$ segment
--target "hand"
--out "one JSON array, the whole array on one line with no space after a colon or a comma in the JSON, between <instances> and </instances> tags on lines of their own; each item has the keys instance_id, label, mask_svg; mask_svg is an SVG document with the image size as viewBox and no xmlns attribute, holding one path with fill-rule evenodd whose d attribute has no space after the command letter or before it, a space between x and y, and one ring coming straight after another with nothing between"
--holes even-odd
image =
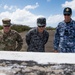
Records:
<instances>
[{"instance_id":1,"label":"hand","mask_svg":"<svg viewBox=\"0 0 75 75\"><path fill-rule=\"evenodd\" d=\"M58 51L56 50L53 51L56 53L58 53Z\"/></svg>"}]
</instances>

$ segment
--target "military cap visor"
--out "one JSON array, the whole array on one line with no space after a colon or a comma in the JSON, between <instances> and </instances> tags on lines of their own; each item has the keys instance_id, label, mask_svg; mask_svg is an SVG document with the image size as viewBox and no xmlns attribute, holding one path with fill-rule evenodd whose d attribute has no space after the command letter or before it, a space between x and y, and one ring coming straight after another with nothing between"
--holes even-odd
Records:
<instances>
[{"instance_id":1,"label":"military cap visor","mask_svg":"<svg viewBox=\"0 0 75 75\"><path fill-rule=\"evenodd\" d=\"M11 26L11 24L3 24L3 26Z\"/></svg>"},{"instance_id":2,"label":"military cap visor","mask_svg":"<svg viewBox=\"0 0 75 75\"><path fill-rule=\"evenodd\" d=\"M46 26L46 24L36 24L39 26Z\"/></svg>"},{"instance_id":3,"label":"military cap visor","mask_svg":"<svg viewBox=\"0 0 75 75\"><path fill-rule=\"evenodd\" d=\"M64 12L64 14L72 15L71 14L70 12Z\"/></svg>"}]
</instances>

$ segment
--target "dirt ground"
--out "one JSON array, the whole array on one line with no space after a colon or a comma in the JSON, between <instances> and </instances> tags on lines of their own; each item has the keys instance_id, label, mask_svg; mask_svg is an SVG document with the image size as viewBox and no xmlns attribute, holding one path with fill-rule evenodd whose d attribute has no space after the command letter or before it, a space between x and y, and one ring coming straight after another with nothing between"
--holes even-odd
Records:
<instances>
[{"instance_id":1,"label":"dirt ground","mask_svg":"<svg viewBox=\"0 0 75 75\"><path fill-rule=\"evenodd\" d=\"M55 31L53 30L48 30L49 34L49 38L48 41L45 46L45 51L48 52L53 52L53 43L54 35ZM22 35L23 41L23 46L21 50L22 51L27 51L27 45L25 39L25 38L27 31L20 33L21 37Z\"/></svg>"}]
</instances>

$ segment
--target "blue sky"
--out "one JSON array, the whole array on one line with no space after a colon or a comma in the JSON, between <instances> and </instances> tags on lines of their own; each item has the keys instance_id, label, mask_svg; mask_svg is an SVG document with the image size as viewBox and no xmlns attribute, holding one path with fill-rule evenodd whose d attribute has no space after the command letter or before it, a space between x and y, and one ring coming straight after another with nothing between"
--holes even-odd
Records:
<instances>
[{"instance_id":1,"label":"blue sky","mask_svg":"<svg viewBox=\"0 0 75 75\"><path fill-rule=\"evenodd\" d=\"M47 26L55 27L57 26L59 22L63 20L63 9L66 7L71 7L73 11L73 13L72 17L75 21L75 13L74 15L75 11L75 0L0 0L0 23L2 26L2 19L5 18L10 18L12 23L19 24L27 25L31 27L32 27L36 26L34 27L38 26L36 25L36 21L38 17L45 17L47 21Z\"/></svg>"}]
</instances>

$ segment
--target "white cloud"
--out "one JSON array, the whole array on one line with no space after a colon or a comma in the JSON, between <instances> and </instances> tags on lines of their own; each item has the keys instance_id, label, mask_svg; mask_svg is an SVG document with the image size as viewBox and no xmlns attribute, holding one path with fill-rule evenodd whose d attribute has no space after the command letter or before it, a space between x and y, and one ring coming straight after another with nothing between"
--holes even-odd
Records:
<instances>
[{"instance_id":1,"label":"white cloud","mask_svg":"<svg viewBox=\"0 0 75 75\"><path fill-rule=\"evenodd\" d=\"M9 7L6 5L4 5L4 9L8 9Z\"/></svg>"},{"instance_id":2,"label":"white cloud","mask_svg":"<svg viewBox=\"0 0 75 75\"><path fill-rule=\"evenodd\" d=\"M7 10L11 10L12 11L17 9L17 7L16 6L12 6L4 5L4 9Z\"/></svg>"},{"instance_id":3,"label":"white cloud","mask_svg":"<svg viewBox=\"0 0 75 75\"><path fill-rule=\"evenodd\" d=\"M75 20L75 17L73 17L73 20Z\"/></svg>"},{"instance_id":4,"label":"white cloud","mask_svg":"<svg viewBox=\"0 0 75 75\"><path fill-rule=\"evenodd\" d=\"M32 27L37 26L36 23L36 19L39 17L45 17L42 15L36 15L32 13L28 10L27 11L24 7L23 9L16 9L16 11L10 12L9 11L3 12L0 13L0 24L2 24L1 21L3 18L10 18L12 23L17 24L19 24L28 25ZM47 19L47 26L48 26L56 27L58 23L59 22L63 20L62 16L63 17L62 15L50 15ZM54 25L55 26L53 26L53 25Z\"/></svg>"},{"instance_id":5,"label":"white cloud","mask_svg":"<svg viewBox=\"0 0 75 75\"><path fill-rule=\"evenodd\" d=\"M75 9L75 0L71 0L73 1L66 1L63 5L62 3L62 7L71 7L74 11Z\"/></svg>"},{"instance_id":6,"label":"white cloud","mask_svg":"<svg viewBox=\"0 0 75 75\"><path fill-rule=\"evenodd\" d=\"M36 20L38 17L42 17L44 15L37 15L33 14L28 10L24 9L26 8L21 9L17 8L16 10L12 12L8 11L2 12L0 14L0 24L2 24L2 19L5 18L10 18L12 23L19 24L28 25L32 27L36 26ZM36 8L38 5L38 4L37 2L35 6L32 6L32 8ZM8 6L7 5L3 6L6 8L4 9L8 9ZM12 6L11 10L13 8Z\"/></svg>"},{"instance_id":7,"label":"white cloud","mask_svg":"<svg viewBox=\"0 0 75 75\"><path fill-rule=\"evenodd\" d=\"M47 26L56 27L57 27L58 23L64 20L64 16L59 14L57 15L50 15L47 19ZM71 18L75 20L75 17L74 16Z\"/></svg>"},{"instance_id":8,"label":"white cloud","mask_svg":"<svg viewBox=\"0 0 75 75\"><path fill-rule=\"evenodd\" d=\"M37 2L34 7L34 5L29 5L32 6L27 8L27 6L22 9L16 8L15 11L10 12L10 11L1 12L0 15L0 24L2 24L2 19L5 18L10 18L12 23L16 24L20 24L27 25L32 27L37 26L36 23L37 18L40 17L45 17L42 15L37 15L32 13L28 10L26 9L34 9L38 7L39 5ZM47 26L49 26L56 27L59 22L63 20L63 15L49 15L51 16L45 18L47 18ZM7 4L5 7L7 9L9 9ZM10 5L11 9L15 6L13 6L12 8Z\"/></svg>"},{"instance_id":9,"label":"white cloud","mask_svg":"<svg viewBox=\"0 0 75 75\"><path fill-rule=\"evenodd\" d=\"M37 17L42 16L43 15L35 15L31 13L31 12L24 9L20 10L22 9L17 9L16 11L12 13L11 18L13 23L15 23L19 24L28 25L32 27L32 26L36 26L36 21Z\"/></svg>"},{"instance_id":10,"label":"white cloud","mask_svg":"<svg viewBox=\"0 0 75 75\"><path fill-rule=\"evenodd\" d=\"M25 9L34 9L40 6L39 5L37 2L36 5L29 5L25 6Z\"/></svg>"},{"instance_id":11,"label":"white cloud","mask_svg":"<svg viewBox=\"0 0 75 75\"><path fill-rule=\"evenodd\" d=\"M7 11L5 12L1 12L0 15L0 25L2 25L2 19L5 18L10 18L10 17L12 14Z\"/></svg>"},{"instance_id":12,"label":"white cloud","mask_svg":"<svg viewBox=\"0 0 75 75\"><path fill-rule=\"evenodd\" d=\"M47 20L47 25L52 27L56 27L58 23L62 21L63 19L63 15L50 15Z\"/></svg>"}]
</instances>

